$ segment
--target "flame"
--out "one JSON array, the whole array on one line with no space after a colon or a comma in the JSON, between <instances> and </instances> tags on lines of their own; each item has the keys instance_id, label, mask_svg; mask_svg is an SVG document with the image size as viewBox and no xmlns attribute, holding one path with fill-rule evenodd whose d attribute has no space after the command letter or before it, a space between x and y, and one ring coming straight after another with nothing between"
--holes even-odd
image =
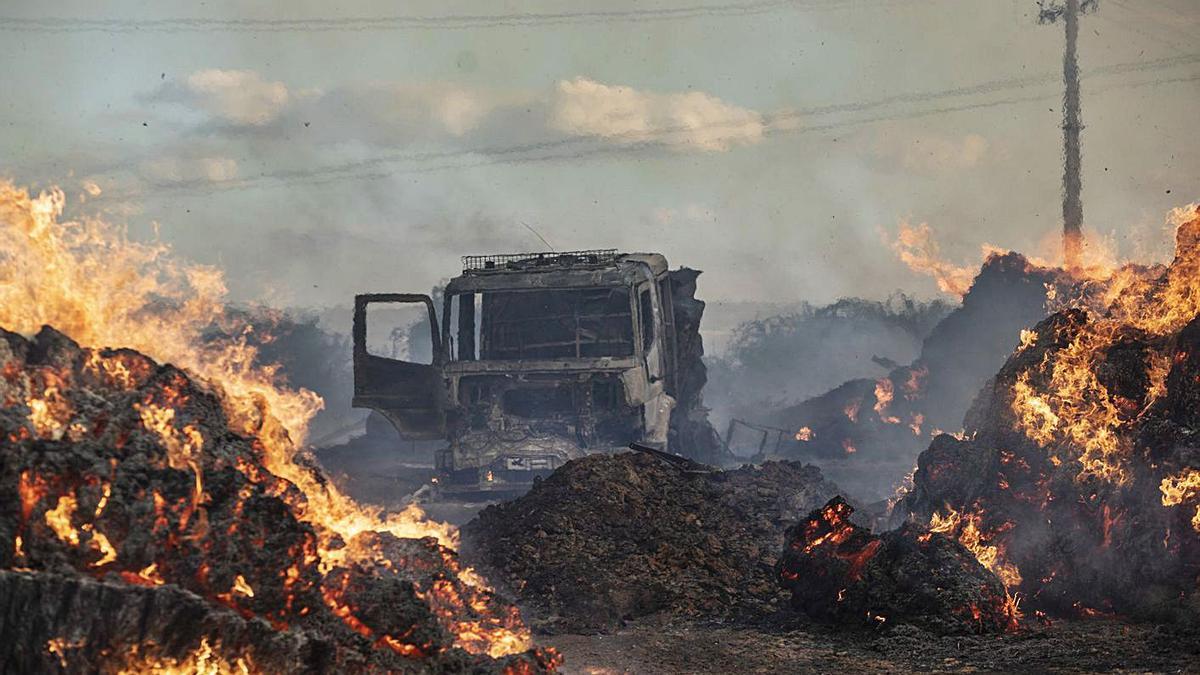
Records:
<instances>
[{"instance_id":1,"label":"flame","mask_svg":"<svg viewBox=\"0 0 1200 675\"><path fill-rule=\"evenodd\" d=\"M946 512L944 516L936 512L932 514L928 530L955 538L976 557L981 564L995 574L1008 589L1021 585L1022 580L1019 569L1013 564L1004 560L1003 547L989 543L989 537L981 531L981 516L977 511L964 515L947 505L943 507Z\"/></svg>"},{"instance_id":2,"label":"flame","mask_svg":"<svg viewBox=\"0 0 1200 675\"><path fill-rule=\"evenodd\" d=\"M1200 212L1194 206L1172 212L1169 220L1178 225L1176 255L1164 278L1130 266L1104 270L1098 265L1091 268L1095 276L1105 281L1097 298L1075 300L1088 304L1097 315L1080 327L1067 346L1046 354L1040 363L1020 374L1014 387L1012 405L1019 427L1027 437L1044 447L1054 446L1070 454L1056 458L1079 462L1078 480L1096 479L1119 486L1129 482L1128 458L1133 449L1119 432L1127 422L1120 403L1096 376L1100 362L1125 331L1133 329L1160 336L1174 334L1200 313ZM1141 410L1164 394L1172 355L1156 351L1147 358L1150 386Z\"/></svg>"},{"instance_id":3,"label":"flame","mask_svg":"<svg viewBox=\"0 0 1200 675\"><path fill-rule=\"evenodd\" d=\"M237 574L230 592L232 593L251 598L255 597L253 589L241 574Z\"/></svg>"},{"instance_id":4,"label":"flame","mask_svg":"<svg viewBox=\"0 0 1200 675\"><path fill-rule=\"evenodd\" d=\"M1020 344L1018 347L1018 351L1023 351L1036 343L1037 335L1035 331L1027 329L1021 329L1020 334Z\"/></svg>"},{"instance_id":5,"label":"flame","mask_svg":"<svg viewBox=\"0 0 1200 675\"><path fill-rule=\"evenodd\" d=\"M85 525L84 528L90 531L92 536L92 541L102 555L100 559L90 564L91 567L101 567L117 560L118 555L116 550L104 534L93 529L92 530L90 525Z\"/></svg>"},{"instance_id":6,"label":"flame","mask_svg":"<svg viewBox=\"0 0 1200 675\"><path fill-rule=\"evenodd\" d=\"M406 538L432 537L445 547L457 548L457 528L430 520L416 503L394 513L358 504L333 485L294 461L304 446L308 424L324 403L314 392L294 389L281 380L278 366L259 366L257 348L248 340L249 326L232 341L202 340L205 330L226 320L225 285L219 269L177 259L165 243L132 241L123 230L96 218L61 220L67 197L57 188L34 196L6 181L0 183L0 326L29 335L50 324L85 347L127 347L190 372L217 392L232 429L259 442L266 470L298 487L303 498L290 498L293 511L317 530L317 554L322 573L351 560L375 560L380 552L365 544L354 544L364 532L386 532ZM205 501L199 463L206 442L197 428L177 419L170 388L159 397L137 403L142 424L160 438L173 467L192 470L196 478L189 514ZM57 373L45 371L25 402L32 431L40 437L56 439L74 432L66 423L73 414L61 393L65 384ZM128 386L143 376L131 360L90 353L87 370L113 384ZM500 627L484 641L467 641L482 651L493 652L492 643L516 650L530 646L523 628ZM63 496L46 518L58 536L79 540L79 532L71 525L75 497ZM21 499L26 518L47 487L22 476ZM106 537L91 528L91 544L101 552L101 564L116 555ZM155 494L158 522L166 524L165 501ZM478 575L463 575L464 583L478 583ZM257 468L240 466L249 478ZM150 567L143 576L158 582Z\"/></svg>"},{"instance_id":7,"label":"flame","mask_svg":"<svg viewBox=\"0 0 1200 675\"><path fill-rule=\"evenodd\" d=\"M894 397L894 388L893 384L889 378L882 378L876 381L874 392L876 402L874 406L874 410L882 421L889 424L900 424L900 418L885 413Z\"/></svg>"},{"instance_id":8,"label":"flame","mask_svg":"<svg viewBox=\"0 0 1200 675\"><path fill-rule=\"evenodd\" d=\"M1016 593L1011 593L1005 588L1005 599L1003 607L1003 612L1008 616L1009 620L1008 628L1011 632L1017 630L1023 617L1023 613L1020 608L1020 594Z\"/></svg>"},{"instance_id":9,"label":"flame","mask_svg":"<svg viewBox=\"0 0 1200 675\"><path fill-rule=\"evenodd\" d=\"M62 668L67 669L69 664L67 657L67 652L71 650L82 648L86 645L86 641L82 640L70 641L60 637L48 640L45 646L46 651L51 654L56 656Z\"/></svg>"},{"instance_id":10,"label":"flame","mask_svg":"<svg viewBox=\"0 0 1200 675\"><path fill-rule=\"evenodd\" d=\"M796 433L794 438L798 441L807 442L812 440L815 436L815 435L811 428L807 426L802 426Z\"/></svg>"},{"instance_id":11,"label":"flame","mask_svg":"<svg viewBox=\"0 0 1200 675\"><path fill-rule=\"evenodd\" d=\"M115 561L118 556L117 551L105 534L95 529L93 523L84 523L77 529L73 523L78 507L78 499L73 495L67 494L59 497L54 508L46 511L44 515L44 521L60 540L74 547L79 547L82 541L80 533L88 533L88 546L100 554L100 558L90 563L89 567L98 568ZM104 485L103 493L94 511L93 518L99 517L103 510L111 493L110 486Z\"/></svg>"},{"instance_id":12,"label":"flame","mask_svg":"<svg viewBox=\"0 0 1200 675\"><path fill-rule=\"evenodd\" d=\"M914 226L902 221L892 248L900 259L913 271L933 277L942 292L962 297L966 295L977 272L975 267L954 265L942 259L940 248L929 225L924 223Z\"/></svg>"},{"instance_id":13,"label":"flame","mask_svg":"<svg viewBox=\"0 0 1200 675\"><path fill-rule=\"evenodd\" d=\"M1192 527L1200 534L1200 470L1194 469L1185 469L1177 474L1165 477L1160 484L1163 506L1168 507L1181 505L1188 501L1196 501L1195 514L1191 520Z\"/></svg>"},{"instance_id":14,"label":"flame","mask_svg":"<svg viewBox=\"0 0 1200 675\"><path fill-rule=\"evenodd\" d=\"M921 429L925 419L924 415L921 413L913 413L909 427L915 436L921 436Z\"/></svg>"},{"instance_id":15,"label":"flame","mask_svg":"<svg viewBox=\"0 0 1200 675\"><path fill-rule=\"evenodd\" d=\"M851 540L859 529L849 520L853 509L843 500L839 499L826 504L815 517L810 517L804 524L801 536L793 541L789 545L809 555L818 549L823 549L848 563L845 574L847 580L854 581L859 580L866 566L878 552L883 542L878 538L869 538L856 546ZM785 567L781 572L784 577L793 581L799 578L796 572ZM838 592L840 601L845 589Z\"/></svg>"},{"instance_id":16,"label":"flame","mask_svg":"<svg viewBox=\"0 0 1200 675\"><path fill-rule=\"evenodd\" d=\"M856 423L862 402L862 398L856 398L848 402L843 411L845 415L852 423Z\"/></svg>"},{"instance_id":17,"label":"flame","mask_svg":"<svg viewBox=\"0 0 1200 675\"><path fill-rule=\"evenodd\" d=\"M126 666L118 671L118 675L137 675L143 673L154 673L158 675L249 675L258 671L248 657L239 656L231 661L224 658L215 652L208 639L204 638L196 649L182 658L157 658L146 655L139 655L135 646Z\"/></svg>"},{"instance_id":18,"label":"flame","mask_svg":"<svg viewBox=\"0 0 1200 675\"><path fill-rule=\"evenodd\" d=\"M30 411L28 417L37 436L44 439L55 440L62 438L67 429L67 425L73 414L70 404L62 394L67 385L66 378L52 369L47 368L41 370L33 381L29 382L29 394L25 402Z\"/></svg>"},{"instance_id":19,"label":"flame","mask_svg":"<svg viewBox=\"0 0 1200 675\"><path fill-rule=\"evenodd\" d=\"M1037 394L1030 382L1030 374L1026 372L1020 375L1014 385L1014 395L1013 408L1018 417L1023 431L1030 439L1042 445L1049 443L1053 438L1060 422L1060 419L1043 397Z\"/></svg>"},{"instance_id":20,"label":"flame","mask_svg":"<svg viewBox=\"0 0 1200 675\"><path fill-rule=\"evenodd\" d=\"M1101 236L1092 235L1075 249L1070 264L1066 264L1061 238L1057 232L1047 234L1035 247L1037 253L1024 255L1029 266L1058 270L1074 280L1103 282L1115 286L1114 278L1118 276L1121 266L1117 252L1117 238L1115 233ZM933 277L941 291L961 298L968 292L979 266L959 266L944 259L931 227L926 222L913 226L901 220L895 240L891 242L891 247L899 259L915 272ZM993 256L1006 254L1007 249L984 242L980 248L980 261L985 262ZM1058 300L1058 290L1053 284L1047 284L1047 299L1050 304ZM1176 219L1186 216L1175 214Z\"/></svg>"},{"instance_id":21,"label":"flame","mask_svg":"<svg viewBox=\"0 0 1200 675\"><path fill-rule=\"evenodd\" d=\"M44 517L46 523L61 540L73 546L78 546L80 542L79 533L72 524L71 520L77 508L77 503L75 497L71 495L63 495L58 500L55 508L46 511Z\"/></svg>"},{"instance_id":22,"label":"flame","mask_svg":"<svg viewBox=\"0 0 1200 675\"><path fill-rule=\"evenodd\" d=\"M344 598L350 587L351 576L341 569L336 585L326 583L322 588L322 594L325 604L352 629L364 637L374 642L376 646L389 648L402 656L420 658L426 654L421 646L410 644L404 641L407 635L393 636L385 634L376 638L374 631L356 616L354 607Z\"/></svg>"},{"instance_id":23,"label":"flame","mask_svg":"<svg viewBox=\"0 0 1200 675\"><path fill-rule=\"evenodd\" d=\"M176 469L190 468L197 471L197 462L204 445L204 440L198 429L193 425L185 425L181 430L174 425L176 410L170 407L163 407L153 403L139 404L134 403L134 408L139 411L142 424L148 430L155 432L159 437L168 453L169 466Z\"/></svg>"},{"instance_id":24,"label":"flame","mask_svg":"<svg viewBox=\"0 0 1200 675\"><path fill-rule=\"evenodd\" d=\"M137 585L148 586L163 585L165 582L159 574L157 570L157 563L152 563L136 573L127 571L120 572L120 575L124 581Z\"/></svg>"},{"instance_id":25,"label":"flame","mask_svg":"<svg viewBox=\"0 0 1200 675\"><path fill-rule=\"evenodd\" d=\"M923 386L924 379L929 375L928 366L922 365L921 366L910 369L906 380L903 386L904 395L907 400L915 400L920 396Z\"/></svg>"}]
</instances>

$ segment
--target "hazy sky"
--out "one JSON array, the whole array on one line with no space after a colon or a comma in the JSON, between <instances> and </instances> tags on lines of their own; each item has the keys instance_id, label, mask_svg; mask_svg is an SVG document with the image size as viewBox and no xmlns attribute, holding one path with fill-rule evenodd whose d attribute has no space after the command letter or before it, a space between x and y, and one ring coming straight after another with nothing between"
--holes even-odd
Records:
<instances>
[{"instance_id":1,"label":"hazy sky","mask_svg":"<svg viewBox=\"0 0 1200 675\"><path fill-rule=\"evenodd\" d=\"M224 267L236 298L296 306L345 303L355 291L421 290L457 272L461 254L542 249L533 227L558 249L603 247L663 251L673 263L704 269L700 292L709 299L824 300L846 295L879 297L900 288L932 297L934 282L907 271L881 239L903 219L931 224L948 258L973 262L983 242L1030 251L1056 232L1059 221L1062 27L1037 25L1034 0L801 0L704 4L700 2L392 2L166 3L141 1L28 3L0 1L0 174L25 185L61 185L72 196L93 180L104 194L73 209L129 223L134 237L158 235L192 258ZM1098 12L1083 19L1085 218L1089 231L1113 232L1125 252L1159 243L1167 209L1200 199L1200 145L1196 129L1200 97L1200 4L1194 0L1101 0Z\"/></svg>"}]
</instances>

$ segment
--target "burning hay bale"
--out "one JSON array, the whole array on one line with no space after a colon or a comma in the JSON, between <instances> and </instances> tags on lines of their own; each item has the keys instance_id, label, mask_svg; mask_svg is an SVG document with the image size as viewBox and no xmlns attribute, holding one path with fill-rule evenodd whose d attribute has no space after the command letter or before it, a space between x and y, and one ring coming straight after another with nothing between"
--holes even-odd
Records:
<instances>
[{"instance_id":1,"label":"burning hay bale","mask_svg":"<svg viewBox=\"0 0 1200 675\"><path fill-rule=\"evenodd\" d=\"M278 631L264 621L247 620L235 610L214 604L175 585L141 586L118 581L104 581L72 573L0 570L0 602L7 610L0 627L4 640L0 649L0 670L17 673L168 672L214 673L221 672L329 672L334 670L335 644L309 631Z\"/></svg>"},{"instance_id":2,"label":"burning hay bale","mask_svg":"<svg viewBox=\"0 0 1200 675\"><path fill-rule=\"evenodd\" d=\"M966 439L940 437L920 456L914 487L897 511L961 541L1035 612L1068 615L1120 614L1153 619L1186 618L1195 622L1200 603L1196 582L1200 553L1200 371L1200 211L1191 210L1180 217L1175 260L1164 268L1123 268L1094 281L1072 309L1054 315L1023 334L1021 345L977 399L966 419Z\"/></svg>"},{"instance_id":3,"label":"burning hay bale","mask_svg":"<svg viewBox=\"0 0 1200 675\"><path fill-rule=\"evenodd\" d=\"M515 608L495 596L435 538L409 539L371 530L368 515L354 536L343 536L312 520L321 477L308 474L310 494L269 470L263 440L232 431L221 397L171 365L159 365L135 351L87 349L47 327L32 340L0 329L0 577L0 603L9 608L0 621L0 671L28 672L141 669L157 664L221 663L250 671L356 672L450 670L538 672L554 667L554 655L528 649L528 637Z\"/></svg>"},{"instance_id":4,"label":"burning hay bale","mask_svg":"<svg viewBox=\"0 0 1200 675\"><path fill-rule=\"evenodd\" d=\"M463 529L465 556L490 573L488 577L511 588L544 617L547 629L607 629L631 618L662 612L676 615L741 616L769 612L781 594L772 572L787 525L838 493L816 468L788 462L771 462L759 467L723 472L692 472L648 454L594 455L568 463L516 501L489 507Z\"/></svg>"},{"instance_id":5,"label":"burning hay bale","mask_svg":"<svg viewBox=\"0 0 1200 675\"><path fill-rule=\"evenodd\" d=\"M815 619L880 627L895 622L911 623L939 633L983 633L1003 631L1015 621L1015 608L1000 581L957 542L911 523L877 536L849 521L854 509L838 496L787 531L787 544L776 568L781 584L792 593L792 606Z\"/></svg>"}]
</instances>

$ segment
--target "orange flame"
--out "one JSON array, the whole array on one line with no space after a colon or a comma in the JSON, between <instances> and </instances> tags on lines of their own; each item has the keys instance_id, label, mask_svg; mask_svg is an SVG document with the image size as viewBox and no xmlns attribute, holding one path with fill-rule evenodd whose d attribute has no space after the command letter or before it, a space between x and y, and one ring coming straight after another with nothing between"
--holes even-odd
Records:
<instances>
[{"instance_id":1,"label":"orange flame","mask_svg":"<svg viewBox=\"0 0 1200 675\"><path fill-rule=\"evenodd\" d=\"M1163 479L1160 485L1163 506L1170 507L1181 505L1190 500L1196 501L1195 514L1191 520L1192 527L1200 534L1200 470L1194 469L1185 469L1177 474L1169 476Z\"/></svg>"},{"instance_id":2,"label":"orange flame","mask_svg":"<svg viewBox=\"0 0 1200 675\"><path fill-rule=\"evenodd\" d=\"M217 653L205 637L196 649L182 658L158 658L148 655L141 655L135 644L124 668L118 671L118 675L135 675L141 673L154 673L160 675L247 675L258 671L251 660L243 655L229 660Z\"/></svg>"},{"instance_id":3,"label":"orange flame","mask_svg":"<svg viewBox=\"0 0 1200 675\"><path fill-rule=\"evenodd\" d=\"M1177 226L1176 256L1165 277L1129 266L1108 270L1098 296L1084 303L1097 315L1081 327L1067 345L1020 374L1013 389L1012 409L1024 434L1044 448L1053 446L1071 454L1055 456L1058 461L1073 460L1080 464L1079 480L1095 479L1119 486L1129 481L1130 442L1118 433L1127 420L1118 400L1097 377L1099 362L1126 329L1134 328L1155 336L1175 333L1200 313L1200 211L1194 206L1172 212L1168 220ZM1156 351L1147 359L1150 384L1142 409L1164 394L1171 355ZM1037 336L1022 335L1022 349L1032 345ZM1093 273L1102 278L1098 266Z\"/></svg>"},{"instance_id":4,"label":"orange flame","mask_svg":"<svg viewBox=\"0 0 1200 675\"><path fill-rule=\"evenodd\" d=\"M874 406L874 410L882 421L889 424L900 424L900 419L886 412L894 397L894 388L893 384L889 378L882 378L876 381L874 392L876 402Z\"/></svg>"},{"instance_id":5,"label":"orange flame","mask_svg":"<svg viewBox=\"0 0 1200 675\"><path fill-rule=\"evenodd\" d=\"M946 516L936 512L932 515L929 525L930 531L953 537L973 554L980 563L995 574L1008 589L1021 585L1022 579L1019 569L1013 564L1005 560L1003 548L989 543L988 538L981 530L981 516L977 513L970 513L965 516L949 506L945 506Z\"/></svg>"},{"instance_id":6,"label":"orange flame","mask_svg":"<svg viewBox=\"0 0 1200 675\"><path fill-rule=\"evenodd\" d=\"M0 326L29 335L50 324L86 347L125 346L189 371L216 389L232 428L260 442L267 470L297 486L305 497L291 505L299 517L313 525L320 538L318 550L322 572L348 560L371 559L379 554L368 546L342 545L364 532L381 531L400 537L433 537L441 544L455 549L459 535L453 526L428 520L420 507L414 504L395 514L358 504L335 487L293 461L302 450L308 423L324 404L314 392L292 389L281 381L278 367L256 365L257 350L244 336L231 342L202 341L202 332L225 317L225 287L220 270L176 259L166 243L131 241L124 231L98 219L60 220L67 198L57 188L34 197L6 181L0 181L0 249L7 253L0 261ZM205 499L196 462L205 443L198 429L176 421L170 400L139 402L142 425L159 435L175 467L192 469L197 475L192 508ZM64 423L71 417L55 374L46 371L35 395L26 402L33 431L50 439L72 432ZM121 359L102 359L93 354L88 357L91 370L113 382L131 382L139 376ZM488 639L515 649L529 647L527 631L498 627ZM70 538L73 501L60 501L54 512L56 533ZM27 515L31 510L44 486L22 483L22 506ZM107 560L106 538L93 530L91 540ZM464 583L477 582L478 576L463 576ZM161 520L163 503L155 494Z\"/></svg>"},{"instance_id":7,"label":"orange flame","mask_svg":"<svg viewBox=\"0 0 1200 675\"><path fill-rule=\"evenodd\" d=\"M855 398L846 405L843 411L845 415L852 423L856 423L861 406L862 400L861 398Z\"/></svg>"},{"instance_id":8,"label":"orange flame","mask_svg":"<svg viewBox=\"0 0 1200 675\"><path fill-rule=\"evenodd\" d=\"M906 222L901 222L896 239L892 244L893 249L902 262L914 271L934 277L939 289L943 292L961 297L967 293L977 272L976 268L968 266L956 266L941 259L940 247L933 236L932 230L926 222L913 227Z\"/></svg>"}]
</instances>

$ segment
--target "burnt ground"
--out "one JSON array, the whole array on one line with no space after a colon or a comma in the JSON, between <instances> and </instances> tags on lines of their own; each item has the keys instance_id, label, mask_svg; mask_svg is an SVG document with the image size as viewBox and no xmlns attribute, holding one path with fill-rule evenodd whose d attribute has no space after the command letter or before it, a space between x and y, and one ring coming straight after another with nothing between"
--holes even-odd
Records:
<instances>
[{"instance_id":1,"label":"burnt ground","mask_svg":"<svg viewBox=\"0 0 1200 675\"><path fill-rule=\"evenodd\" d=\"M636 673L640 674L760 672L970 672L974 671L1087 672L1200 672L1200 630L1105 619L1059 621L1048 627L1033 624L1015 633L981 636L940 636L909 626L895 626L882 631L857 631L830 628L793 616L774 617L771 622L714 624L701 621L650 616L608 632L535 634L537 644L556 648L566 659L562 672L595 674ZM338 456L330 468L341 475L340 483L384 506L399 506L409 496L398 489L404 482L423 483L426 470L410 457L380 452ZM428 503L424 505L434 516L458 523L469 521L484 504ZM407 476L410 464L418 464L417 476ZM322 451L317 454L323 460L334 460Z\"/></svg>"},{"instance_id":2,"label":"burnt ground","mask_svg":"<svg viewBox=\"0 0 1200 675\"><path fill-rule=\"evenodd\" d=\"M538 636L539 643L555 647L566 659L562 672L595 674L636 673L644 675L675 673L732 673L823 672L850 673L913 672L1200 672L1200 633L1183 634L1174 629L1106 620L1087 620L1036 628L1005 635L940 637L909 626L899 626L884 632L836 632L819 626L799 625L781 628L642 622L608 635L577 635Z\"/></svg>"}]
</instances>

